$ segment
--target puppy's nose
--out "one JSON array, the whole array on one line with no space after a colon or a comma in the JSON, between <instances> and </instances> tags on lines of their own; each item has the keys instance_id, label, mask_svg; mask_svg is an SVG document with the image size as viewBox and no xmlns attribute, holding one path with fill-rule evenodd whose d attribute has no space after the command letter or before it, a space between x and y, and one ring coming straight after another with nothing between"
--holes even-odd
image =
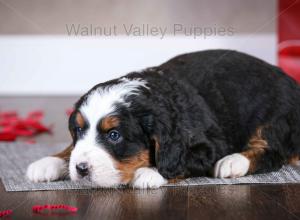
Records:
<instances>
[{"instance_id":1,"label":"puppy's nose","mask_svg":"<svg viewBox=\"0 0 300 220\"><path fill-rule=\"evenodd\" d=\"M88 167L88 163L84 162L77 164L76 167L77 173L83 177L88 175L89 171Z\"/></svg>"}]
</instances>

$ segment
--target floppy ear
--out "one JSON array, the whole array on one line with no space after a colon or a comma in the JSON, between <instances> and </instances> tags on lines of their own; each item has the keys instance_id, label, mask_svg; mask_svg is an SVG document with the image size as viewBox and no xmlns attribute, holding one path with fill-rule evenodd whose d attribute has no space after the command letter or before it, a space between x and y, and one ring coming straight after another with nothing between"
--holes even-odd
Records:
<instances>
[{"instance_id":1,"label":"floppy ear","mask_svg":"<svg viewBox=\"0 0 300 220\"><path fill-rule=\"evenodd\" d=\"M154 124L154 118L152 114L146 114L141 116L141 125L143 130L147 135L151 136L152 132L153 134Z\"/></svg>"},{"instance_id":2,"label":"floppy ear","mask_svg":"<svg viewBox=\"0 0 300 220\"><path fill-rule=\"evenodd\" d=\"M185 166L185 162L186 146L187 144L178 131L175 127L174 130L168 132L162 131L153 134L152 139L154 144L155 152L155 163L158 170L160 174L164 177L168 179L174 179L179 177L183 177L185 172L184 168Z\"/></svg>"},{"instance_id":3,"label":"floppy ear","mask_svg":"<svg viewBox=\"0 0 300 220\"><path fill-rule=\"evenodd\" d=\"M69 117L68 123L68 127L72 140L72 145L75 146L76 140L76 136L74 132L75 125L76 111L73 111Z\"/></svg>"},{"instance_id":4,"label":"floppy ear","mask_svg":"<svg viewBox=\"0 0 300 220\"><path fill-rule=\"evenodd\" d=\"M168 179L172 179L184 175L184 162L185 146L186 144L180 133L180 129L172 128L171 125L173 123L168 120L164 121L164 118L158 118L150 114L146 114L141 117L142 127L144 132L146 133L150 140L151 144L150 148L151 158L154 158L153 163L157 168L161 175Z\"/></svg>"},{"instance_id":5,"label":"floppy ear","mask_svg":"<svg viewBox=\"0 0 300 220\"><path fill-rule=\"evenodd\" d=\"M187 131L175 123L168 122L169 120L163 123L161 120L154 126L152 137L154 143L155 153L155 164L160 174L167 179L179 179L183 177L209 175L216 160L222 157L226 154L227 145L220 129L212 125L205 128Z\"/></svg>"}]
</instances>

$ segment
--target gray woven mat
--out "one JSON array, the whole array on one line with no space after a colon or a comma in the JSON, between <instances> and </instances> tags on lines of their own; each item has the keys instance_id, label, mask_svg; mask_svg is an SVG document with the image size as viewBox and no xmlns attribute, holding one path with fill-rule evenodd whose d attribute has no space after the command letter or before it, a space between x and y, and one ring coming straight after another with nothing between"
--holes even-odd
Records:
<instances>
[{"instance_id":1,"label":"gray woven mat","mask_svg":"<svg viewBox=\"0 0 300 220\"><path fill-rule=\"evenodd\" d=\"M97 188L88 181L74 182L68 180L46 183L30 183L25 177L26 168L30 163L39 158L59 152L67 145L65 144L58 144L54 146L47 146L40 144L9 143L0 143L0 176L5 187L6 191L24 191L47 190L81 189ZM300 166L296 167L286 166L279 171L266 174L255 175L232 179L218 179L202 177L200 178L191 178L175 184L170 184L167 186L191 186L200 185L223 184L257 184L261 183L266 184L299 183L300 183Z\"/></svg>"}]
</instances>

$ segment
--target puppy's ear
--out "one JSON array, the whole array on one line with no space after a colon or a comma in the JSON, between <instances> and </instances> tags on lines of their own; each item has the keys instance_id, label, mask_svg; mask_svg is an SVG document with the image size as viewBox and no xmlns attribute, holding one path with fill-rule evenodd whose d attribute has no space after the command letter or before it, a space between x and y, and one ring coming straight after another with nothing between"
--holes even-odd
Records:
<instances>
[{"instance_id":1,"label":"puppy's ear","mask_svg":"<svg viewBox=\"0 0 300 220\"><path fill-rule=\"evenodd\" d=\"M76 113L76 111L73 111L70 115L69 117L68 124L69 131L72 132L73 129L75 125Z\"/></svg>"},{"instance_id":2,"label":"puppy's ear","mask_svg":"<svg viewBox=\"0 0 300 220\"><path fill-rule=\"evenodd\" d=\"M180 134L180 129L172 128L170 120L166 120L162 117L158 118L153 116L153 114L144 114L139 117L143 131L148 137L151 143L150 150L151 158L153 158L151 164L155 165L162 176L168 179L176 178L184 174L184 160L183 158L185 154L184 149L185 143Z\"/></svg>"},{"instance_id":3,"label":"puppy's ear","mask_svg":"<svg viewBox=\"0 0 300 220\"><path fill-rule=\"evenodd\" d=\"M154 156L155 165L162 176L167 179L173 179L184 175L184 161L186 141L182 136L180 128L172 128L172 121L168 120L163 117L149 117L148 120L148 126L149 135L152 144L151 148Z\"/></svg>"},{"instance_id":4,"label":"puppy's ear","mask_svg":"<svg viewBox=\"0 0 300 220\"><path fill-rule=\"evenodd\" d=\"M68 128L72 138L72 143L75 147L75 144L77 140L76 141L76 136L74 132L74 130L76 126L76 119L77 111L73 111L69 117L68 124Z\"/></svg>"},{"instance_id":5,"label":"puppy's ear","mask_svg":"<svg viewBox=\"0 0 300 220\"><path fill-rule=\"evenodd\" d=\"M151 136L153 134L154 128L154 119L153 115L149 114L145 115L142 115L141 118L141 125L144 132L149 136Z\"/></svg>"}]
</instances>

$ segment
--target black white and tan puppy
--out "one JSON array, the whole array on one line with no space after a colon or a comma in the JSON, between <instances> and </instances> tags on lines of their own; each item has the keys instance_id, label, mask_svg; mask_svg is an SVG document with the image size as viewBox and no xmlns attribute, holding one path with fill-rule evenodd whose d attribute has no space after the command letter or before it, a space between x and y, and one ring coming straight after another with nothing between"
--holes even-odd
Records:
<instances>
[{"instance_id":1,"label":"black white and tan puppy","mask_svg":"<svg viewBox=\"0 0 300 220\"><path fill-rule=\"evenodd\" d=\"M300 153L300 89L296 82L288 76L280 69L254 57L234 51L224 50L211 50L181 55L157 67L149 68L143 71L130 73L126 76L97 85L79 99L69 120L69 129L73 139L72 144L61 153L40 159L28 166L27 177L34 182L47 181L54 181L69 173L71 180L77 180L86 176L99 186L110 187L126 184L139 188L157 188L169 182L189 177L212 176L219 178L230 178L239 177L249 174L267 172L280 169L284 164L293 163L298 160Z\"/></svg>"}]
</instances>

